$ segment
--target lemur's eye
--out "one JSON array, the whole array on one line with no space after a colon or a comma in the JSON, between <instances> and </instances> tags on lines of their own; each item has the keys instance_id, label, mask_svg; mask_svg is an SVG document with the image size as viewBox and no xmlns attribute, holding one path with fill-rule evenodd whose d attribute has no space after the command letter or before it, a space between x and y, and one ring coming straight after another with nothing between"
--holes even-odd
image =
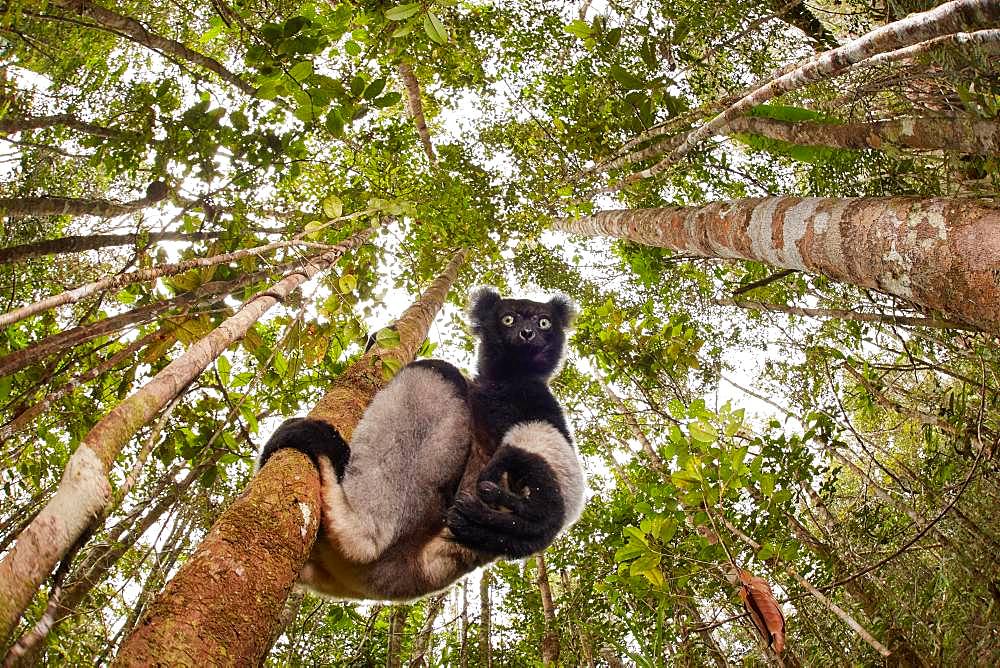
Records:
<instances>
[{"instance_id":1,"label":"lemur's eye","mask_svg":"<svg viewBox=\"0 0 1000 668\"><path fill-rule=\"evenodd\" d=\"M543 317L538 320L538 325L540 329L545 330L550 329L552 324L548 318Z\"/></svg>"},{"instance_id":2,"label":"lemur's eye","mask_svg":"<svg viewBox=\"0 0 1000 668\"><path fill-rule=\"evenodd\" d=\"M501 320L502 324L508 327L512 326L515 320L513 316L509 314L503 316Z\"/></svg>"}]
</instances>

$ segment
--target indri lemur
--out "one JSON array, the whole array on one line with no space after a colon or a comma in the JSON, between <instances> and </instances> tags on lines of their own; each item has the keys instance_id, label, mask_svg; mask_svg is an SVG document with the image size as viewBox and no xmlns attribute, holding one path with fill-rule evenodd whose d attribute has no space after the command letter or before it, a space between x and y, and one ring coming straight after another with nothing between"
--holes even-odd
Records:
<instances>
[{"instance_id":1,"label":"indri lemur","mask_svg":"<svg viewBox=\"0 0 1000 668\"><path fill-rule=\"evenodd\" d=\"M279 448L295 448L307 454L319 469L322 486L321 532L300 579L317 592L339 598L410 599L442 588L475 568L499 557L524 557L547 547L560 531L576 521L583 507L584 477L560 406L549 389L548 381L560 363L573 310L570 301L561 295L546 302L502 298L494 289L484 287L473 294L470 307L471 330L479 338L477 376L469 382L455 366L440 360L419 360L404 367L372 400L348 444L329 424L309 418L290 419L280 426L261 452L260 467Z\"/></svg>"}]
</instances>

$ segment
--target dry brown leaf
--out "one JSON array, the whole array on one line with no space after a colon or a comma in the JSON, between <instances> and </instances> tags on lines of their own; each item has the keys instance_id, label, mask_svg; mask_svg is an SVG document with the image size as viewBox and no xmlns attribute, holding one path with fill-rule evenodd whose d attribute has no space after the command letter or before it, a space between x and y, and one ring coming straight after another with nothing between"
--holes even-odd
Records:
<instances>
[{"instance_id":1,"label":"dry brown leaf","mask_svg":"<svg viewBox=\"0 0 1000 668\"><path fill-rule=\"evenodd\" d=\"M739 595L753 623L768 644L775 652L780 654L784 648L785 642L785 619L769 585L764 579L754 576L748 571L740 569L739 574L740 584Z\"/></svg>"}]
</instances>

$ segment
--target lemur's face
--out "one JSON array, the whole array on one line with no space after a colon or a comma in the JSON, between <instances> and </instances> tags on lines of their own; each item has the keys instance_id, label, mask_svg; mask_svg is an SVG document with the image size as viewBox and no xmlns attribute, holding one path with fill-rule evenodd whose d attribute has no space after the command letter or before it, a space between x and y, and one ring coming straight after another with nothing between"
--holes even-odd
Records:
<instances>
[{"instance_id":1,"label":"lemur's face","mask_svg":"<svg viewBox=\"0 0 1000 668\"><path fill-rule=\"evenodd\" d=\"M546 303L521 299L502 299L495 290L484 288L473 295L470 311L473 332L481 338L480 355L482 361L501 367L504 372L520 372L548 376L556 369L561 359L565 342L565 331L574 315L572 305L566 297L558 296Z\"/></svg>"}]
</instances>

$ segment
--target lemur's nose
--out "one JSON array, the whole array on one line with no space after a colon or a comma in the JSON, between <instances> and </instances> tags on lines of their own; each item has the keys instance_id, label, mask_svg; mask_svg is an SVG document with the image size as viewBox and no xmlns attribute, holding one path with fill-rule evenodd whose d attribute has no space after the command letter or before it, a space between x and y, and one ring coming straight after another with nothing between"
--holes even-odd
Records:
<instances>
[{"instance_id":1,"label":"lemur's nose","mask_svg":"<svg viewBox=\"0 0 1000 668\"><path fill-rule=\"evenodd\" d=\"M524 340L529 341L533 338L535 334L532 329L521 329L520 335Z\"/></svg>"}]
</instances>

